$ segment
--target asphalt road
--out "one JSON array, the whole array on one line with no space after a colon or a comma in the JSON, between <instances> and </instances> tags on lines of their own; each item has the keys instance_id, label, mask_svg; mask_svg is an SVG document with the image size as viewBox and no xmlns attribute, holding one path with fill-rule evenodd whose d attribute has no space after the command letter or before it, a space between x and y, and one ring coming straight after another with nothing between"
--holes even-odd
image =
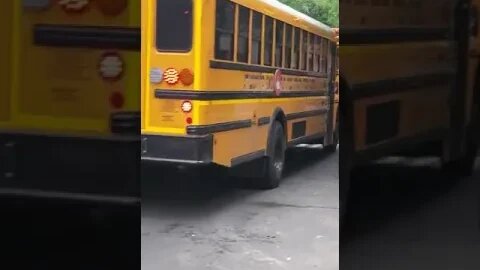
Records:
<instances>
[{"instance_id":1,"label":"asphalt road","mask_svg":"<svg viewBox=\"0 0 480 270\"><path fill-rule=\"evenodd\" d=\"M200 178L196 175L180 174L158 166L147 166L143 175L141 240L142 244L141 262L143 270L156 270L160 269L179 270L227 269L231 270L260 269L264 270L275 269L307 270L312 269L339 269L338 176L338 154L328 154L320 149L296 149L288 155L287 166L287 175L279 188L267 191L260 191L245 188L241 180L231 178L218 180L216 175L208 175Z\"/></svg>"},{"instance_id":2,"label":"asphalt road","mask_svg":"<svg viewBox=\"0 0 480 270\"><path fill-rule=\"evenodd\" d=\"M470 178L458 178L447 175L440 170L437 159L392 159L364 168L358 172L354 179L350 213L346 227L341 237L340 266L342 270L402 270L406 269L471 270L480 270L480 207L480 164L477 159L477 172Z\"/></svg>"}]
</instances>

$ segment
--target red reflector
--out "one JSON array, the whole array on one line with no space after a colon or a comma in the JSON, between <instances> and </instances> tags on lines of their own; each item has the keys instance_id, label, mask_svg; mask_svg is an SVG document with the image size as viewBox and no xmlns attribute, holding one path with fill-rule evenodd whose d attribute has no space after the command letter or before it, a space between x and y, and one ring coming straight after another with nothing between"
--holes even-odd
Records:
<instances>
[{"instance_id":1,"label":"red reflector","mask_svg":"<svg viewBox=\"0 0 480 270\"><path fill-rule=\"evenodd\" d=\"M187 117L186 120L187 124L192 124L193 121L191 117Z\"/></svg>"},{"instance_id":2,"label":"red reflector","mask_svg":"<svg viewBox=\"0 0 480 270\"><path fill-rule=\"evenodd\" d=\"M194 79L194 77L192 73L189 69L183 69L179 74L179 78L182 83L187 86L191 85L193 83Z\"/></svg>"},{"instance_id":3,"label":"red reflector","mask_svg":"<svg viewBox=\"0 0 480 270\"><path fill-rule=\"evenodd\" d=\"M122 108L124 105L125 100L124 99L123 95L119 92L114 92L110 97L110 102L113 108L118 109Z\"/></svg>"}]
</instances>

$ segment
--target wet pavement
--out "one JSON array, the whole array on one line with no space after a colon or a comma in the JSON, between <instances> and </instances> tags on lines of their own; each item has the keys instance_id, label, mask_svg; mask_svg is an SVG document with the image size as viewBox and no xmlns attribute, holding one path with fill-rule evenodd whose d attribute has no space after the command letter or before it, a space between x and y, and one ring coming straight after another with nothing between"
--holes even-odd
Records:
<instances>
[{"instance_id":1,"label":"wet pavement","mask_svg":"<svg viewBox=\"0 0 480 270\"><path fill-rule=\"evenodd\" d=\"M479 215L480 189L480 164L477 159L477 169L474 175L468 178L453 177L441 172L437 159L406 159L393 158L364 168L356 174L352 187L354 187L346 229L342 233L340 257L342 270L385 269L393 270L416 269L474 270L480 269L480 219Z\"/></svg>"},{"instance_id":2,"label":"wet pavement","mask_svg":"<svg viewBox=\"0 0 480 270\"><path fill-rule=\"evenodd\" d=\"M157 269L181 270L224 269L234 270L257 269L292 269L296 270L323 269L338 269L338 251L339 245L338 224L338 153L328 154L320 149L311 149L299 148L289 153L287 163L287 175L279 188L267 191L259 191L246 188L241 180L231 178L218 180L216 175L206 175L200 178L196 175L179 174L158 166L146 167L143 178L142 201L142 270Z\"/></svg>"}]
</instances>

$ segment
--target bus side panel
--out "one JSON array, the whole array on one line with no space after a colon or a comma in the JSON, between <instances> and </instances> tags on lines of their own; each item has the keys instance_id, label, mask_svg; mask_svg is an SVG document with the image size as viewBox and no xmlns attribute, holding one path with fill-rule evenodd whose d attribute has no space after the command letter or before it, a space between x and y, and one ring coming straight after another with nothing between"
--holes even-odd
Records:
<instances>
[{"instance_id":1,"label":"bus side panel","mask_svg":"<svg viewBox=\"0 0 480 270\"><path fill-rule=\"evenodd\" d=\"M345 59L342 63L342 71L353 90L354 102L354 136L356 151L363 150L372 145L395 139L406 138L422 134L426 132L448 128L449 115L447 110L449 102L449 93L452 80L446 79L446 83L432 85L422 84L423 77L440 77L433 80L444 80L443 76L453 73L453 59L450 53L451 49L451 44L447 42L433 42L429 43L414 43L349 47L341 47ZM385 104L392 104L396 102L397 109L391 108L388 123L391 124L396 121L395 125L391 127L391 132L378 140L367 138L369 133L376 133L372 130L368 131L368 122L367 111L371 106ZM409 80L412 84L408 84L401 89L393 89L383 81ZM367 58L371 67L382 67L376 69L364 68ZM386 130L380 131L386 125L378 123L377 129L380 133ZM382 112L384 118L389 116Z\"/></svg>"},{"instance_id":2,"label":"bus side panel","mask_svg":"<svg viewBox=\"0 0 480 270\"><path fill-rule=\"evenodd\" d=\"M0 33L4 38L2 42L0 42L0 108L0 123L3 122L8 121L10 117L10 111L11 107L9 106L10 102L11 92L11 75L12 61L11 57L12 41L13 15L13 2L16 0L5 0L0 2L0 9L1 13L0 20Z\"/></svg>"},{"instance_id":3,"label":"bus side panel","mask_svg":"<svg viewBox=\"0 0 480 270\"><path fill-rule=\"evenodd\" d=\"M80 14L71 14L63 10L60 2L52 1L47 9L20 9L21 46L19 48L18 83L15 87L14 104L15 126L21 129L31 129L59 133L86 133L110 135L110 115L119 112L138 112L140 103L139 58L138 50L115 49L118 45L111 45L112 49L93 45L86 46L79 43L67 45L59 44L59 35L65 35L61 38L66 39L78 32L73 28L82 26L92 32L106 30L106 25L124 28L138 28L140 17L137 1L129 1L127 6L116 16L108 16L99 11L99 5L92 5ZM102 77L101 71L118 64L117 60L107 61L110 53L120 56L122 70L117 80ZM78 42L76 38L71 42Z\"/></svg>"}]
</instances>

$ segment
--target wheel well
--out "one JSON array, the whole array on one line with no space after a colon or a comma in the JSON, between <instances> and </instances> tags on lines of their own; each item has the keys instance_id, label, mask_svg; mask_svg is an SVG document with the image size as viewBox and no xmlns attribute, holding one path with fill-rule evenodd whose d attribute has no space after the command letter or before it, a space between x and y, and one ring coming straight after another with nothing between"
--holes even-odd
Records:
<instances>
[{"instance_id":1,"label":"wheel well","mask_svg":"<svg viewBox=\"0 0 480 270\"><path fill-rule=\"evenodd\" d=\"M282 109L278 108L276 108L273 114L271 124L272 124L276 121L277 121L282 124L285 134L286 136L287 132L287 123L285 114Z\"/></svg>"}]
</instances>

